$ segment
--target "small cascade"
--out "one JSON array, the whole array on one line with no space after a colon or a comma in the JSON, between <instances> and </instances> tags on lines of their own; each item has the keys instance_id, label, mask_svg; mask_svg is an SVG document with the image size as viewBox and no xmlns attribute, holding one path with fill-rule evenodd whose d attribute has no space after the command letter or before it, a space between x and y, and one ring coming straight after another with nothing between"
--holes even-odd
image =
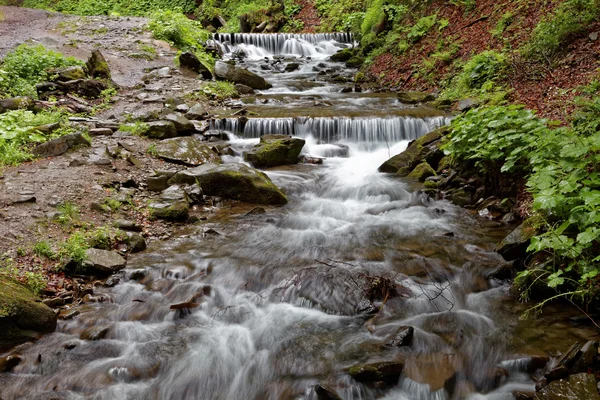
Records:
<instances>
[{"instance_id":1,"label":"small cascade","mask_svg":"<svg viewBox=\"0 0 600 400\"><path fill-rule=\"evenodd\" d=\"M358 143L387 143L391 144L406 140L414 140L435 129L448 123L448 118L444 117L420 118L398 117L383 118L371 117L356 118L344 117L297 117L295 118L251 118L247 119L225 118L211 122L211 129L216 130L231 132L244 138L257 138L266 134L284 134L306 138L305 137L311 136L323 143L345 142Z\"/></svg>"},{"instance_id":2,"label":"small cascade","mask_svg":"<svg viewBox=\"0 0 600 400\"><path fill-rule=\"evenodd\" d=\"M317 56L321 55L328 56L334 54L342 48L351 46L355 43L352 34L348 33L295 34L286 34L282 33L274 34L244 33L215 33L212 40L219 46L225 55L239 50L244 51L249 58L261 58L276 55Z\"/></svg>"}]
</instances>

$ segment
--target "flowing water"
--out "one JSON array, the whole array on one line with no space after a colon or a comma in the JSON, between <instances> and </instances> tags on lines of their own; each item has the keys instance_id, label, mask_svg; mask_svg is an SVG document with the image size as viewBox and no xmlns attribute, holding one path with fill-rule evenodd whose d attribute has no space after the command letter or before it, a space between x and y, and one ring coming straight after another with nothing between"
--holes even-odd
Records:
<instances>
[{"instance_id":1,"label":"flowing water","mask_svg":"<svg viewBox=\"0 0 600 400\"><path fill-rule=\"evenodd\" d=\"M191 228L188 235L155 245L141 255L131 258L121 283L113 288L98 287L95 294L106 301L83 305L77 318L59 323L58 331L20 349L23 362L10 374L0 374L0 397L5 400L26 398L53 399L316 399L315 384L324 384L335 389L343 399L512 399L512 390L533 390L534 383L528 372L531 356L566 347L574 339L591 335L587 328L572 329L558 312L551 321L519 322L518 313L524 309L515 302L508 283L496 278L505 262L491 249L511 228L478 218L444 201L432 201L409 182L376 172L384 160L404 150L410 141L449 121L446 116L432 110L410 109L389 96L369 93L339 93L344 84L332 83L317 71L342 67L326 60L329 55L353 42L349 36L215 35L228 54L244 48L247 67L265 75L275 86L247 102L259 114L240 121L227 116L213 122L213 129L228 131L238 155L265 133L286 133L306 138L305 154L327 157L322 165L299 165L266 171L270 178L289 195L289 205L246 214L253 207L241 205L221 212L202 226ZM398 383L386 387L361 384L348 376L346 368L358 363L401 360L405 367ZM398 348L384 345L399 327L409 325L415 328L412 345ZM275 64L279 54L302 63L298 71L278 73L260 68L263 63ZM368 292L382 282L391 282L394 296L378 296ZM169 306L192 298L200 307L171 311ZM104 340L81 340L82 332L97 332L108 329ZM241 156L228 156L225 162L242 162ZM329 106L314 105L325 100ZM325 116L320 108L330 108Z\"/></svg>"}]
</instances>

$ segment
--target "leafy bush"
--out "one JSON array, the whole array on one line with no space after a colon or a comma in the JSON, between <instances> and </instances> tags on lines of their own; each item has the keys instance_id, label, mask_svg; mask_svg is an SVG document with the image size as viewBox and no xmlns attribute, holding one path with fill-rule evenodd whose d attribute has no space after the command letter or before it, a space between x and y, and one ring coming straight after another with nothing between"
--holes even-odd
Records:
<instances>
[{"instance_id":1,"label":"leafy bush","mask_svg":"<svg viewBox=\"0 0 600 400\"><path fill-rule=\"evenodd\" d=\"M16 165L22 162L33 159L33 155L29 151L31 146L71 132L71 128L68 125L67 115L65 112L53 111L45 111L35 114L33 112L24 110L14 110L0 115L0 167L8 165ZM45 134L37 128L47 124L53 124L60 123L62 128L56 130L49 134Z\"/></svg>"},{"instance_id":2,"label":"leafy bush","mask_svg":"<svg viewBox=\"0 0 600 400\"><path fill-rule=\"evenodd\" d=\"M428 33L431 28L435 25L437 17L438 16L434 14L432 15L420 18L414 26L410 30L408 33L408 39L413 42L417 42Z\"/></svg>"},{"instance_id":3,"label":"leafy bush","mask_svg":"<svg viewBox=\"0 0 600 400\"><path fill-rule=\"evenodd\" d=\"M34 254L38 255L40 257L44 257L49 259L53 259L57 256L56 255L52 249L51 245L46 241L39 241L34 245L33 250Z\"/></svg>"},{"instance_id":4,"label":"leafy bush","mask_svg":"<svg viewBox=\"0 0 600 400\"><path fill-rule=\"evenodd\" d=\"M230 98L238 96L237 90L235 88L234 84L226 81L216 81L214 82L210 82L204 83L201 89L202 93L211 99L222 101Z\"/></svg>"},{"instance_id":5,"label":"leafy bush","mask_svg":"<svg viewBox=\"0 0 600 400\"><path fill-rule=\"evenodd\" d=\"M368 4L367 0L341 0L333 2L330 0L315 0L315 6L321 19L321 25L317 28L323 32L340 31L350 31L356 33L361 33L361 26Z\"/></svg>"},{"instance_id":6,"label":"leafy bush","mask_svg":"<svg viewBox=\"0 0 600 400\"><path fill-rule=\"evenodd\" d=\"M23 0L23 7L50 9L57 11L79 15L111 15L144 16L150 13L162 10L177 10L189 14L193 13L196 9L196 2L193 0L142 0L135 1L113 0L98 1L92 0Z\"/></svg>"},{"instance_id":7,"label":"leafy bush","mask_svg":"<svg viewBox=\"0 0 600 400\"><path fill-rule=\"evenodd\" d=\"M78 265L82 265L87 258L86 251L90 247L87 239L85 235L80 232L76 232L70 236L67 240L59 245L59 250L58 255L61 261L65 263L71 261Z\"/></svg>"},{"instance_id":8,"label":"leafy bush","mask_svg":"<svg viewBox=\"0 0 600 400\"><path fill-rule=\"evenodd\" d=\"M387 18L384 9L384 0L374 0L369 6L365 14L364 19L361 25L361 32L363 36L367 35L372 32L374 32L375 28L383 22Z\"/></svg>"},{"instance_id":9,"label":"leafy bush","mask_svg":"<svg viewBox=\"0 0 600 400\"><path fill-rule=\"evenodd\" d=\"M51 69L76 65L83 65L83 62L71 57L65 57L61 54L50 50L45 49L42 45L33 45L23 44L7 54L0 65L0 95L5 97L26 95L37 98L37 94L35 88L36 84L47 80L51 76L47 71Z\"/></svg>"},{"instance_id":10,"label":"leafy bush","mask_svg":"<svg viewBox=\"0 0 600 400\"><path fill-rule=\"evenodd\" d=\"M540 61L547 60L559 53L573 39L578 35L585 32L588 28L590 24L600 19L600 4L595 0L567 0L560 3L553 14L544 19L538 23L533 32L531 40L523 47L523 54L528 58Z\"/></svg>"}]
</instances>

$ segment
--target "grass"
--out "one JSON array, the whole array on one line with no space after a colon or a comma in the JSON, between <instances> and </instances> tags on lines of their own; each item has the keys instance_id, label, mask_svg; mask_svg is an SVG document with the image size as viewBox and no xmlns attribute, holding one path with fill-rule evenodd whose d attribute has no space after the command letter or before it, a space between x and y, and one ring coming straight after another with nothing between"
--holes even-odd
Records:
<instances>
[{"instance_id":1,"label":"grass","mask_svg":"<svg viewBox=\"0 0 600 400\"><path fill-rule=\"evenodd\" d=\"M51 259L55 259L56 255L48 241L39 241L34 245L33 250L34 254L38 255L37 256L46 258Z\"/></svg>"},{"instance_id":2,"label":"grass","mask_svg":"<svg viewBox=\"0 0 600 400\"><path fill-rule=\"evenodd\" d=\"M80 219L80 212L78 207L73 203L69 202L65 202L57 207L60 214L56 219L59 223L64 224L72 224Z\"/></svg>"}]
</instances>

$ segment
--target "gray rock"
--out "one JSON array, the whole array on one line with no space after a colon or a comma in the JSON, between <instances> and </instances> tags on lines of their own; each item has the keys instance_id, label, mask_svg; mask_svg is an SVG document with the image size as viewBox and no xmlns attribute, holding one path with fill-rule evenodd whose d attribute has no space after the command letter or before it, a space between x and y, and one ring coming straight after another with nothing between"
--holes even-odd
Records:
<instances>
[{"instance_id":1,"label":"gray rock","mask_svg":"<svg viewBox=\"0 0 600 400\"><path fill-rule=\"evenodd\" d=\"M386 345L392 347L396 347L409 346L412 342L413 337L414 333L414 328L411 326L400 326L392 336L386 343Z\"/></svg>"},{"instance_id":2,"label":"gray rock","mask_svg":"<svg viewBox=\"0 0 600 400\"><path fill-rule=\"evenodd\" d=\"M168 176L158 176L154 177L149 177L146 179L147 189L150 191L162 191L168 187L168 180L171 178Z\"/></svg>"},{"instance_id":3,"label":"gray rock","mask_svg":"<svg viewBox=\"0 0 600 400\"><path fill-rule=\"evenodd\" d=\"M201 75L203 79L207 80L211 80L213 76L209 69L192 53L188 52L180 53L179 60L181 66L189 69Z\"/></svg>"},{"instance_id":4,"label":"gray rock","mask_svg":"<svg viewBox=\"0 0 600 400\"><path fill-rule=\"evenodd\" d=\"M246 85L242 84L236 84L235 87L236 90L239 94L244 95L248 95L253 94L255 93L254 89Z\"/></svg>"},{"instance_id":5,"label":"gray rock","mask_svg":"<svg viewBox=\"0 0 600 400\"><path fill-rule=\"evenodd\" d=\"M504 260L510 261L525 257L527 254L526 250L529 245L531 238L537 234L536 229L523 223L516 228L496 246L496 251L503 256Z\"/></svg>"},{"instance_id":6,"label":"gray rock","mask_svg":"<svg viewBox=\"0 0 600 400\"><path fill-rule=\"evenodd\" d=\"M173 122L169 121L155 121L147 123L148 129L143 135L147 136L151 138L161 139L165 139L172 138L177 136L177 131L175 126Z\"/></svg>"},{"instance_id":7,"label":"gray rock","mask_svg":"<svg viewBox=\"0 0 600 400\"><path fill-rule=\"evenodd\" d=\"M589 36L590 40L594 41L598 40L598 39L600 32L596 31L597 32L593 32L589 34Z\"/></svg>"},{"instance_id":8,"label":"gray rock","mask_svg":"<svg viewBox=\"0 0 600 400\"><path fill-rule=\"evenodd\" d=\"M142 231L142 227L134 221L123 219L118 219L114 221L113 222L113 226L119 229L127 231L140 232Z\"/></svg>"},{"instance_id":9,"label":"gray rock","mask_svg":"<svg viewBox=\"0 0 600 400\"><path fill-rule=\"evenodd\" d=\"M147 246L144 237L140 234L136 232L127 232L127 237L128 237L127 241L129 249L130 249L131 253L134 253L139 252L145 250Z\"/></svg>"},{"instance_id":10,"label":"gray rock","mask_svg":"<svg viewBox=\"0 0 600 400\"><path fill-rule=\"evenodd\" d=\"M32 153L40 157L51 157L60 155L66 153L70 149L78 145L85 146L89 146L92 144L80 133L73 133L49 141L41 144L33 148Z\"/></svg>"},{"instance_id":11,"label":"gray rock","mask_svg":"<svg viewBox=\"0 0 600 400\"><path fill-rule=\"evenodd\" d=\"M280 190L264 173L240 163L230 163L222 165L212 164L205 164L198 167L181 171L174 175L169 181L169 185L180 184L193 184L198 183L202 189L204 194L210 196L217 196L225 198L260 204L287 204L287 198Z\"/></svg>"},{"instance_id":12,"label":"gray rock","mask_svg":"<svg viewBox=\"0 0 600 400\"><path fill-rule=\"evenodd\" d=\"M550 383L535 394L534 400L600 400L600 396L598 392L597 384L594 374L581 373L579 374L571 375L566 379L557 380Z\"/></svg>"},{"instance_id":13,"label":"gray rock","mask_svg":"<svg viewBox=\"0 0 600 400\"><path fill-rule=\"evenodd\" d=\"M206 144L194 137L179 137L177 138L167 139L157 144L156 151L158 156L166 161L178 164L196 166L207 163L221 163L219 155Z\"/></svg>"},{"instance_id":14,"label":"gray rock","mask_svg":"<svg viewBox=\"0 0 600 400\"><path fill-rule=\"evenodd\" d=\"M185 117L189 119L190 120L199 120L208 115L208 114L203 105L198 103L198 104L193 105L185 115Z\"/></svg>"},{"instance_id":15,"label":"gray rock","mask_svg":"<svg viewBox=\"0 0 600 400\"><path fill-rule=\"evenodd\" d=\"M264 78L245 69L237 67L222 61L217 61L214 69L216 77L239 84L243 84L254 89L263 90L269 89L273 86L267 82Z\"/></svg>"},{"instance_id":16,"label":"gray rock","mask_svg":"<svg viewBox=\"0 0 600 400\"><path fill-rule=\"evenodd\" d=\"M86 251L86 259L84 262L84 267L89 268L102 273L113 273L125 268L126 260L117 253L117 252L91 248Z\"/></svg>"},{"instance_id":17,"label":"gray rock","mask_svg":"<svg viewBox=\"0 0 600 400\"><path fill-rule=\"evenodd\" d=\"M165 116L164 120L174 123L175 128L177 133L194 131L195 129L194 125L185 117L176 113L172 113Z\"/></svg>"},{"instance_id":18,"label":"gray rock","mask_svg":"<svg viewBox=\"0 0 600 400\"><path fill-rule=\"evenodd\" d=\"M113 132L111 129L107 128L95 128L89 130L89 135L92 136L112 136Z\"/></svg>"},{"instance_id":19,"label":"gray rock","mask_svg":"<svg viewBox=\"0 0 600 400\"><path fill-rule=\"evenodd\" d=\"M153 203L149 205L150 215L155 218L168 220L175 221L184 221L188 218L189 214L189 205L187 201L183 200L176 202L167 202Z\"/></svg>"},{"instance_id":20,"label":"gray rock","mask_svg":"<svg viewBox=\"0 0 600 400\"><path fill-rule=\"evenodd\" d=\"M461 112L465 112L473 108L477 107L480 103L478 100L477 100L469 98L458 101L458 102L456 106L456 109Z\"/></svg>"},{"instance_id":21,"label":"gray rock","mask_svg":"<svg viewBox=\"0 0 600 400\"><path fill-rule=\"evenodd\" d=\"M260 138L260 143L244 155L245 160L252 163L256 168L267 168L281 165L292 164L296 164L300 153L305 143L305 139L295 138L284 135L265 135Z\"/></svg>"},{"instance_id":22,"label":"gray rock","mask_svg":"<svg viewBox=\"0 0 600 400\"><path fill-rule=\"evenodd\" d=\"M2 113L13 110L25 109L29 109L29 110L33 108L35 104L34 100L29 97L23 96L11 98L4 99L0 99L0 113Z\"/></svg>"}]
</instances>

